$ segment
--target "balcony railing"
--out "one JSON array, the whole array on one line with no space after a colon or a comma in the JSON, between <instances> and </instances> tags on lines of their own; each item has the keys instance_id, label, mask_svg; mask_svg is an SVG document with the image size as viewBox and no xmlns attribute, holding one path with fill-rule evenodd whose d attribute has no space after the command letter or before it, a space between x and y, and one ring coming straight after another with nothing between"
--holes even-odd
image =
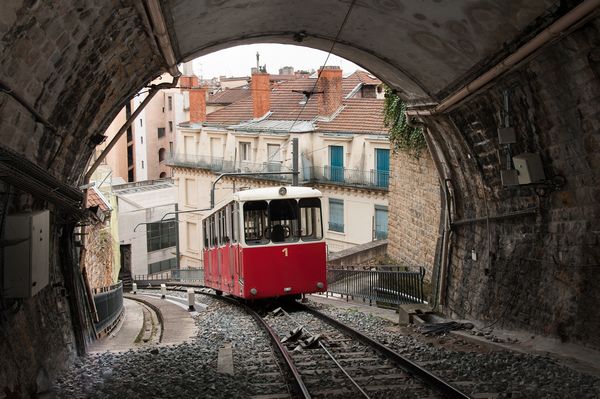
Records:
<instances>
[{"instance_id":1,"label":"balcony railing","mask_svg":"<svg viewBox=\"0 0 600 399\"><path fill-rule=\"evenodd\" d=\"M300 182L323 183L387 190L389 185L389 172L378 170L362 170L328 166L300 167ZM250 173L261 172L291 172L291 168L278 161L257 163L245 161L239 161L228 160L221 157L214 157L201 155L171 154L167 163L171 165L209 170L219 173L234 172L246 172ZM266 175L260 178L290 183L292 179L292 175Z\"/></svg>"},{"instance_id":2,"label":"balcony railing","mask_svg":"<svg viewBox=\"0 0 600 399\"><path fill-rule=\"evenodd\" d=\"M389 171L347 169L342 167L326 166L316 166L309 168L304 168L310 170L310 176L305 176L306 180L314 182L324 182L334 184L353 186L359 186L371 188L378 188L387 190L389 185Z\"/></svg>"}]
</instances>

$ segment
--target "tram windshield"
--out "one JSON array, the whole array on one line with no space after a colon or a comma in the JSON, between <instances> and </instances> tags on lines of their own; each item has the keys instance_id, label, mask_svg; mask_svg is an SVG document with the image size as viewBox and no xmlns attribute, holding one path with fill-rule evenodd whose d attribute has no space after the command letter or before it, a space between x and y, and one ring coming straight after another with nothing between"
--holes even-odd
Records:
<instances>
[{"instance_id":1,"label":"tram windshield","mask_svg":"<svg viewBox=\"0 0 600 399\"><path fill-rule=\"evenodd\" d=\"M321 240L323 236L321 214L321 204L319 198L304 198L299 200L293 199L276 199L269 201L251 201L245 202L243 207L244 217L244 228L245 240L248 245L263 245L270 242L277 243L296 242L300 240L305 241L312 241Z\"/></svg>"}]
</instances>

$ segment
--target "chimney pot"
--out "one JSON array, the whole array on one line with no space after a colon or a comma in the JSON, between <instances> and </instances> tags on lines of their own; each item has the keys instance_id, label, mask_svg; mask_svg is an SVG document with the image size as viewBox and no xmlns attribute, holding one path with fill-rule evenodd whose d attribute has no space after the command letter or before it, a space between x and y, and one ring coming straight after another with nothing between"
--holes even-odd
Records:
<instances>
[{"instance_id":1,"label":"chimney pot","mask_svg":"<svg viewBox=\"0 0 600 399\"><path fill-rule=\"evenodd\" d=\"M317 91L321 92L318 97L318 116L329 117L335 113L342 105L342 70L336 66L325 66L320 69L317 85Z\"/></svg>"},{"instance_id":2,"label":"chimney pot","mask_svg":"<svg viewBox=\"0 0 600 399\"><path fill-rule=\"evenodd\" d=\"M258 72L252 72L251 90L253 106L253 118L260 118L270 111L271 92L270 81L270 76L268 73Z\"/></svg>"}]
</instances>

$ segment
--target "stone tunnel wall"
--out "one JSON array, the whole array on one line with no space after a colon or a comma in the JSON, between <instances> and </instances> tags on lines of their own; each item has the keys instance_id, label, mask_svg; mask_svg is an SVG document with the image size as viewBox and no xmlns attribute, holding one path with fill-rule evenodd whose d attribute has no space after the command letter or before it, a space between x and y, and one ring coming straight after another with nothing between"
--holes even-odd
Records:
<instances>
[{"instance_id":1,"label":"stone tunnel wall","mask_svg":"<svg viewBox=\"0 0 600 399\"><path fill-rule=\"evenodd\" d=\"M541 333L560 336L563 340L577 340L599 349L600 303L600 201L600 41L600 20L595 19L556 43L545 48L530 62L501 78L491 87L464 102L446 117L429 122L437 145L445 155L456 210L455 219L500 215L533 207L540 208L536 215L512 217L462 225L454 227L445 298L446 312L454 316L478 318L489 324L533 330ZM565 186L546 184L511 187L502 187L499 171L505 167L505 147L498 144L497 129L501 124L504 91L510 92L510 115L517 134L517 143L512 145L512 155L531 151L540 154L547 179L559 183L564 176ZM471 258L472 249L477 254L476 261Z\"/></svg>"},{"instance_id":2,"label":"stone tunnel wall","mask_svg":"<svg viewBox=\"0 0 600 399\"><path fill-rule=\"evenodd\" d=\"M102 4L89 0L66 2L14 1L4 4L0 16L0 124L1 146L14 150L62 181L75 186L83 182L82 174L99 137L125 102L147 82L161 73L161 58L138 8L141 3L130 0L108 0ZM50 208L54 214L51 232L52 273L50 286L31 299L19 300L0 299L0 393L17 392L18 397L29 397L48 388L49 381L85 343L81 340L93 333L82 309L77 309L75 299L82 300L77 283L77 265L69 262L77 258L68 252L74 250L72 226L64 222L69 213L13 187L2 185L1 211L17 212ZM36 120L29 111L6 92L12 91L50 123L55 129ZM10 201L4 202L5 194L11 192Z\"/></svg>"},{"instance_id":3,"label":"stone tunnel wall","mask_svg":"<svg viewBox=\"0 0 600 399\"><path fill-rule=\"evenodd\" d=\"M440 189L438 173L428 152L424 150L418 157L399 151L394 152L391 159L389 198L389 217L388 226L389 234L388 255L399 263L425 267L426 271L425 280L431 281L439 235L440 213Z\"/></svg>"}]
</instances>

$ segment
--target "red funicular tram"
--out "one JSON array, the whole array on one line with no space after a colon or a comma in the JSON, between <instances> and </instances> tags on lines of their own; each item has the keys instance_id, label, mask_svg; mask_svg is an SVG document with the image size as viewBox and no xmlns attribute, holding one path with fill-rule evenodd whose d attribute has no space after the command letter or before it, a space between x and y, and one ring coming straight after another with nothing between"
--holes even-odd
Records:
<instances>
[{"instance_id":1,"label":"red funicular tram","mask_svg":"<svg viewBox=\"0 0 600 399\"><path fill-rule=\"evenodd\" d=\"M312 188L294 186L253 189L234 193L233 201L215 210L203 220L205 285L221 292L248 299L277 297L326 291L326 247L323 234L320 192Z\"/></svg>"}]
</instances>

